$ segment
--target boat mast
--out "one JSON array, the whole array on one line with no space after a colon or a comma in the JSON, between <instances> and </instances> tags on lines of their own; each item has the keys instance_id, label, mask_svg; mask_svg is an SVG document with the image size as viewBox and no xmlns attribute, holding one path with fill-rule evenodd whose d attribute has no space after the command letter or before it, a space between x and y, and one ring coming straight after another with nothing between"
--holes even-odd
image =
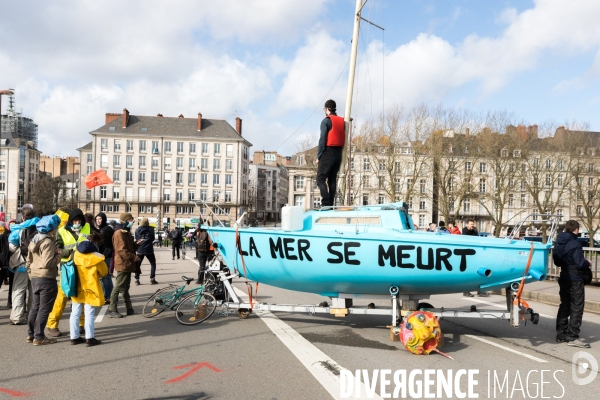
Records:
<instances>
[{"instance_id":1,"label":"boat mast","mask_svg":"<svg viewBox=\"0 0 600 400\"><path fill-rule=\"evenodd\" d=\"M356 62L358 49L360 21L361 21L361 13L362 9L368 0L356 0L356 8L352 41L351 57L350 59L349 74L344 118L345 124L345 143L343 149L341 166L340 166L342 181L342 203L345 203L346 197L345 195L347 187L346 164L349 142L349 132L351 120L351 114L353 91L355 76Z\"/></svg>"}]
</instances>

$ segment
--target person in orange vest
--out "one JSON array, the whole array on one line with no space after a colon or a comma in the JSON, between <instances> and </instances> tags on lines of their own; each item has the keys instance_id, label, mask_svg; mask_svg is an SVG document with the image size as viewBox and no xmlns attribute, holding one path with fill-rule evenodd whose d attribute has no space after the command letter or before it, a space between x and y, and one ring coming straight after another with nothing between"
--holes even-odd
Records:
<instances>
[{"instance_id":1,"label":"person in orange vest","mask_svg":"<svg viewBox=\"0 0 600 400\"><path fill-rule=\"evenodd\" d=\"M335 200L337 176L342 160L342 152L345 141L345 134L344 119L336 115L336 105L335 101L330 99L326 101L324 106L325 116L320 125L320 136L316 164L317 162L317 174L316 181L320 191L322 199L321 207L333 206Z\"/></svg>"}]
</instances>

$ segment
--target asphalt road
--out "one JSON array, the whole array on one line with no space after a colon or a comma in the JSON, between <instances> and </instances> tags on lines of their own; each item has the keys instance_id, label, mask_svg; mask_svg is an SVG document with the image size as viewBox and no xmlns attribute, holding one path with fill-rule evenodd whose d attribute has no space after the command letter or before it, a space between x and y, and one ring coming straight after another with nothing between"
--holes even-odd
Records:
<instances>
[{"instance_id":1,"label":"asphalt road","mask_svg":"<svg viewBox=\"0 0 600 400\"><path fill-rule=\"evenodd\" d=\"M506 320L447 318L440 322L446 342L441 350L454 357L454 361L437 354L417 356L406 351L399 342L389 341L389 317L352 315L342 318L322 314L254 313L242 321L235 312L228 316L216 315L196 326L184 326L178 323L172 311L167 311L153 319L142 318L141 311L149 295L164 284L181 282L181 275L195 276L197 268L192 260L171 260L169 250L158 249L157 287L149 285L147 272L142 277L142 285L130 288L137 315L118 319L102 318L96 325L96 337L104 342L98 347L72 346L67 335L60 338L58 344L35 347L25 342L26 326L9 326L4 287L0 293L0 367L0 399L21 395L33 398L54 399L110 398L117 399L319 399L340 398L340 382L347 382L346 372L340 377L340 369L348 369L353 375L361 369L361 394L357 395L355 385L352 394L358 398L367 398L367 388L375 376L374 398L393 395L395 372L398 380L406 373L406 398L418 398L426 395L423 385L425 370L439 370L432 373L433 384L427 389L437 398L448 398L443 390L437 397L438 377L465 370L449 396L456 399L463 392L468 396L468 371L477 382L471 391L480 398L537 398L548 397L571 399L595 399L600 388L600 377L585 386L575 384L573 378L573 356L579 350L554 342L554 317L557 307L536 303L529 303L541 316L539 324L511 328ZM315 304L328 299L317 295L288 291L261 284L258 295L258 302L286 304ZM473 303L480 309L498 310L504 303L504 296L468 299L457 294L432 297L433 306L468 310ZM600 315L586 313L581 336L593 346L586 352L600 362ZM380 372L390 371L386 378L392 382L382 392ZM70 311L66 310L60 328L67 332ZM591 371L574 369L580 377L589 375ZM240 280L234 285L245 292L245 284ZM416 376L412 386L409 377L412 370ZM385 306L387 301L376 301L377 306ZM149 271L148 263L144 261L143 270Z\"/></svg>"}]
</instances>

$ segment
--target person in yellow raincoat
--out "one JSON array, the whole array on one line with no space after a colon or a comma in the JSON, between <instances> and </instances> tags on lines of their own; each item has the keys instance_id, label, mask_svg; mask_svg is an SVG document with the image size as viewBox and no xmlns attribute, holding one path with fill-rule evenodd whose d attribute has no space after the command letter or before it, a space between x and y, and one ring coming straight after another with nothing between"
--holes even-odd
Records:
<instances>
[{"instance_id":1,"label":"person in yellow raincoat","mask_svg":"<svg viewBox=\"0 0 600 400\"><path fill-rule=\"evenodd\" d=\"M108 268L105 262L105 257L99 251L99 247L94 243L102 243L102 238L99 233L94 232L89 237L90 240L83 241L77 244L76 250L74 256L74 262L76 266L77 274L77 296L71 297L72 303L72 309L70 319L70 334L71 344L75 345L85 342L87 347L101 344L101 341L95 339L94 334L95 307L101 307L105 302L100 278L108 275ZM80 336L79 321L83 307L85 310L85 339Z\"/></svg>"}]
</instances>

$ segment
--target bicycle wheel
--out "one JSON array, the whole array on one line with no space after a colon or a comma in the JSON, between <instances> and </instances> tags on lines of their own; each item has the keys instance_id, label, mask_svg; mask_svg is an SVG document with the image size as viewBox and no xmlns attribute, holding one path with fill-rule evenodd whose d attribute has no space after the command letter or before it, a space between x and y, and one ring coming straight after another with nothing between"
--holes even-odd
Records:
<instances>
[{"instance_id":1,"label":"bicycle wheel","mask_svg":"<svg viewBox=\"0 0 600 400\"><path fill-rule=\"evenodd\" d=\"M169 286L159 290L149 298L142 311L142 315L147 318L151 318L161 313L168 308L168 305L176 294L177 292L177 287L173 286Z\"/></svg>"},{"instance_id":2,"label":"bicycle wheel","mask_svg":"<svg viewBox=\"0 0 600 400\"><path fill-rule=\"evenodd\" d=\"M207 319L212 315L216 308L216 300L210 293L203 293L197 301L197 294L192 294L181 301L176 310L176 318L181 324L188 325L192 325L200 323Z\"/></svg>"}]
</instances>

